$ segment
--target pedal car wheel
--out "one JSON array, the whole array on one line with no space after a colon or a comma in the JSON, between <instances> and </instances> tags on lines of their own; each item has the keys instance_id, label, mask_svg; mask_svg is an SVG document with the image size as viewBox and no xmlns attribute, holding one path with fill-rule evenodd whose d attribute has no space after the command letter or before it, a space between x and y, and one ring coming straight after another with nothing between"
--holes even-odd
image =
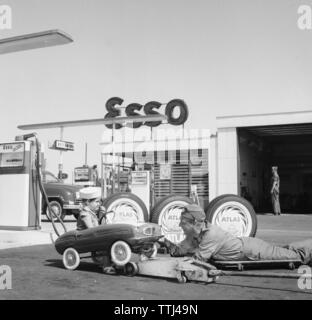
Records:
<instances>
[{"instance_id":1,"label":"pedal car wheel","mask_svg":"<svg viewBox=\"0 0 312 320\"><path fill-rule=\"evenodd\" d=\"M66 269L70 270L74 270L75 269L79 266L80 262L80 257L77 251L73 248L67 248L63 254L63 263Z\"/></svg>"},{"instance_id":2,"label":"pedal car wheel","mask_svg":"<svg viewBox=\"0 0 312 320\"><path fill-rule=\"evenodd\" d=\"M111 250L111 259L114 264L118 266L123 266L127 264L130 260L132 252L130 247L126 242L122 241L117 241L112 245Z\"/></svg>"},{"instance_id":3,"label":"pedal car wheel","mask_svg":"<svg viewBox=\"0 0 312 320\"><path fill-rule=\"evenodd\" d=\"M125 266L125 271L126 275L133 276L137 274L139 270L138 265L136 263L132 262L128 262Z\"/></svg>"}]
</instances>

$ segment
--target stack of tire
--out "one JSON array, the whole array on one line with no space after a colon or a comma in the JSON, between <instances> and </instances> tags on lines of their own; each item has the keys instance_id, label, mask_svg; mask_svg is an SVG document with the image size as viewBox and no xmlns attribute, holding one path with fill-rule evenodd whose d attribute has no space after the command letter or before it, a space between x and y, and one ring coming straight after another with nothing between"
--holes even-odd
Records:
<instances>
[{"instance_id":1,"label":"stack of tire","mask_svg":"<svg viewBox=\"0 0 312 320\"><path fill-rule=\"evenodd\" d=\"M182 208L194 202L188 197L177 195L169 195L161 199L151 210L149 217L147 208L141 199L132 193L116 193L105 200L104 205L108 211L115 211L107 215L107 223L133 223L150 221L161 225L163 234L170 240L176 243L182 241L184 237L182 229L179 226L179 220ZM219 225L220 227L236 236L255 236L257 228L257 220L255 212L251 204L245 199L236 195L226 194L218 197L211 201L205 211L207 220L213 224Z\"/></svg>"}]
</instances>

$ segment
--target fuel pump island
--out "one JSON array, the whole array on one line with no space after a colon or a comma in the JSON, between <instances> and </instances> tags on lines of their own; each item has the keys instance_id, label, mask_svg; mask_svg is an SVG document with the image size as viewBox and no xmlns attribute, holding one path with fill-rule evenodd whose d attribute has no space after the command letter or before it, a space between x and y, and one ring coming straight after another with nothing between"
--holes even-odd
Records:
<instances>
[{"instance_id":1,"label":"fuel pump island","mask_svg":"<svg viewBox=\"0 0 312 320\"><path fill-rule=\"evenodd\" d=\"M5 143L0 143L0 229L15 230L23 230L40 229L41 198L35 164L37 151L34 141L29 141L25 140Z\"/></svg>"}]
</instances>

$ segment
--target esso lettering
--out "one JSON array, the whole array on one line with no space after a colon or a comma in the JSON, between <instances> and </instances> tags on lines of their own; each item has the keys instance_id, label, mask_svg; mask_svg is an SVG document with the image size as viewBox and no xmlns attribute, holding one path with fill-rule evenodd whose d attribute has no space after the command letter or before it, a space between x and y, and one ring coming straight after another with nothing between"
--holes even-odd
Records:
<instances>
[{"instance_id":1,"label":"esso lettering","mask_svg":"<svg viewBox=\"0 0 312 320\"><path fill-rule=\"evenodd\" d=\"M165 109L165 114L167 118L168 123L172 125L181 125L185 123L188 117L188 108L186 104L183 100L179 99L174 99L167 103ZM139 113L142 109L146 116L153 115L160 115L159 109L163 105L159 102L155 101L150 101L144 105L144 106L138 103L132 103L126 106L125 111L126 116L130 117L135 116L143 116ZM118 97L114 97L109 99L106 103L106 108L107 112L104 117L105 119L116 118L121 116L121 106L124 100ZM143 122L133 122L133 128L138 128L144 125L151 127L156 127L160 125L163 121L149 121ZM122 124L115 124L115 129L119 129L123 127ZM177 116L174 115L176 109L179 109L179 115ZM106 124L106 127L112 129L113 125L111 124Z\"/></svg>"}]
</instances>

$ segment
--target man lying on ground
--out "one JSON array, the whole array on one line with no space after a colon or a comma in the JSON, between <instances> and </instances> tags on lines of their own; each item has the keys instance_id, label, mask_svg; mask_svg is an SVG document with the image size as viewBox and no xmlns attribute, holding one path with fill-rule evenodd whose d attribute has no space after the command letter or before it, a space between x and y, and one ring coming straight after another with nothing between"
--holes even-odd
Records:
<instances>
[{"instance_id":1,"label":"man lying on ground","mask_svg":"<svg viewBox=\"0 0 312 320\"><path fill-rule=\"evenodd\" d=\"M188 206L182 211L179 224L183 231L186 237L181 243L175 244L166 239L161 240L167 248L171 256L192 256L197 259L207 262L212 261L241 261L278 260L301 260L303 264L307 264L312 265L312 239L296 242L283 247L272 245L258 238L246 237L236 237L218 227L207 222L205 214L200 206L193 204Z\"/></svg>"}]
</instances>

